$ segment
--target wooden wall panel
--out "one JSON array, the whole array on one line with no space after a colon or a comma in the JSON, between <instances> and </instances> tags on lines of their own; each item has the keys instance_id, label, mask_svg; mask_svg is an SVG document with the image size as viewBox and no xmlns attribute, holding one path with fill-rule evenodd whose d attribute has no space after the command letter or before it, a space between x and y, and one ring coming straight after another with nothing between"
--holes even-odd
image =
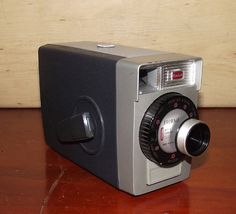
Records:
<instances>
[{"instance_id":1,"label":"wooden wall panel","mask_svg":"<svg viewBox=\"0 0 236 214\"><path fill-rule=\"evenodd\" d=\"M148 0L144 1L132 0L127 1L121 0L85 0L52 0L48 1L44 0L0 0L0 107L40 107L37 64L37 50L39 46L48 43L87 40L113 42L133 46L178 52L200 56L204 58L204 76L200 99L200 106L236 106L236 1L228 0L187 0L172 1L168 0Z\"/></svg>"}]
</instances>

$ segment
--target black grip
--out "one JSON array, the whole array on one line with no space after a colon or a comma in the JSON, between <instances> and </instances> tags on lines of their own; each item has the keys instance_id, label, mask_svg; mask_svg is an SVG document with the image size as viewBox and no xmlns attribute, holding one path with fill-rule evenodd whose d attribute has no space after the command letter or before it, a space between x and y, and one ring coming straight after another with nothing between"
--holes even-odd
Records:
<instances>
[{"instance_id":1,"label":"black grip","mask_svg":"<svg viewBox=\"0 0 236 214\"><path fill-rule=\"evenodd\" d=\"M93 120L89 112L85 112L83 113L77 114L65 119L66 120L61 121L57 126L57 134L59 141L64 142L81 142L93 139L94 135L94 125Z\"/></svg>"}]
</instances>

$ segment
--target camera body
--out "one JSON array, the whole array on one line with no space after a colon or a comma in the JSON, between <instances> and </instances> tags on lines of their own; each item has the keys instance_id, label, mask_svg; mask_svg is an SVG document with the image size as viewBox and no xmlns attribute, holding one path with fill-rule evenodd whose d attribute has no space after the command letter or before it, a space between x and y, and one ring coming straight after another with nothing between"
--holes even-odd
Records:
<instances>
[{"instance_id":1,"label":"camera body","mask_svg":"<svg viewBox=\"0 0 236 214\"><path fill-rule=\"evenodd\" d=\"M117 188L134 195L140 195L181 181L189 177L191 166L191 157L199 155L204 151L208 145L210 136L208 127L201 121L199 121L196 107L201 84L202 66L202 58L178 54L123 46L119 45L99 44L92 42L51 44L40 47L39 52L39 64L41 105L46 142L51 147L65 157L71 160Z\"/></svg>"}]
</instances>

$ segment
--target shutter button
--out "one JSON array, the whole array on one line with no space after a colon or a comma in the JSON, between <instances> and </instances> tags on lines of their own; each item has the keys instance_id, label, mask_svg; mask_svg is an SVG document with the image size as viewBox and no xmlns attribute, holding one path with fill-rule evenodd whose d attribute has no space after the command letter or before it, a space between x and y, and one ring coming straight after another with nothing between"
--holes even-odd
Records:
<instances>
[{"instance_id":1,"label":"shutter button","mask_svg":"<svg viewBox=\"0 0 236 214\"><path fill-rule=\"evenodd\" d=\"M97 44L97 48L113 48L116 46L113 44Z\"/></svg>"}]
</instances>

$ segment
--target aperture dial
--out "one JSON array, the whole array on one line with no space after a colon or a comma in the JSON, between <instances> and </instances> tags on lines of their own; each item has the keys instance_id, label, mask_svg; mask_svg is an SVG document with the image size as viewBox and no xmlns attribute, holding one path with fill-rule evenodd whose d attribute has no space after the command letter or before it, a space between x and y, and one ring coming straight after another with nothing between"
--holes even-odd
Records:
<instances>
[{"instance_id":1,"label":"aperture dial","mask_svg":"<svg viewBox=\"0 0 236 214\"><path fill-rule=\"evenodd\" d=\"M180 162L184 158L184 154L183 154L177 149L176 140L176 136L180 126L185 121L191 118L198 118L197 110L193 102L188 98L178 93L169 93L160 97L153 102L150 106L145 113L140 126L139 138L141 149L145 156L150 160L162 166L166 166L166 167L174 165Z\"/></svg>"}]
</instances>

